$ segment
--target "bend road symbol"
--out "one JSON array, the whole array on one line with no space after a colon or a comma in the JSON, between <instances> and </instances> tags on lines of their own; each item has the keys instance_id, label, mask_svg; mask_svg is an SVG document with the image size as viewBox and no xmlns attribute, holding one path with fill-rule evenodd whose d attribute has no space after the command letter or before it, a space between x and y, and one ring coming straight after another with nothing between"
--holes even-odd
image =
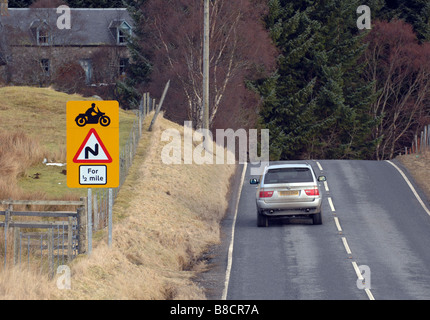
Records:
<instances>
[{"instance_id":1,"label":"bend road symbol","mask_svg":"<svg viewBox=\"0 0 430 320\"><path fill-rule=\"evenodd\" d=\"M95 148L93 151L89 146L85 147L85 159L89 159L89 154L90 152L93 156L97 156L99 152L99 144L97 143L95 144Z\"/></svg>"},{"instance_id":2,"label":"bend road symbol","mask_svg":"<svg viewBox=\"0 0 430 320\"><path fill-rule=\"evenodd\" d=\"M99 136L94 128L92 128L87 135L73 159L73 163L109 163L113 161L110 155Z\"/></svg>"}]
</instances>

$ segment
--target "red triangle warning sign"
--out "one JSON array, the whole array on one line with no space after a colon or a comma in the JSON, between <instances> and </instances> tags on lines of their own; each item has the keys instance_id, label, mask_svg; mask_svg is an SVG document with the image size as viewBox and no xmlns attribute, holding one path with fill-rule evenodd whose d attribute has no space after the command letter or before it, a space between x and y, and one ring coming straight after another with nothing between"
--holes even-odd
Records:
<instances>
[{"instance_id":1,"label":"red triangle warning sign","mask_svg":"<svg viewBox=\"0 0 430 320\"><path fill-rule=\"evenodd\" d=\"M79 149L73 159L73 163L112 163L112 158L106 149L102 141L94 128L92 128L87 135Z\"/></svg>"}]
</instances>

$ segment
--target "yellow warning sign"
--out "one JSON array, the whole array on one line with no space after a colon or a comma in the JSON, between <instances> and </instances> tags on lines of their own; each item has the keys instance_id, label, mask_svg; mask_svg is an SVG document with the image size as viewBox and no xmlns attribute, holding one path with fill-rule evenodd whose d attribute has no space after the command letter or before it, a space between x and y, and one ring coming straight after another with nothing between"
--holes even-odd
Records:
<instances>
[{"instance_id":1,"label":"yellow warning sign","mask_svg":"<svg viewBox=\"0 0 430 320\"><path fill-rule=\"evenodd\" d=\"M69 101L67 104L67 185L71 188L115 188L119 186L119 105L117 101Z\"/></svg>"}]
</instances>

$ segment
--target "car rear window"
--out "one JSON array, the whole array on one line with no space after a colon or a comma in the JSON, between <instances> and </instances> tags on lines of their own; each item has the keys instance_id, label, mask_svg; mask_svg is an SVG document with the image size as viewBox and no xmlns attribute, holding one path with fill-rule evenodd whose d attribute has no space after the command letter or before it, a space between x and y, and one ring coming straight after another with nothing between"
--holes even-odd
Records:
<instances>
[{"instance_id":1,"label":"car rear window","mask_svg":"<svg viewBox=\"0 0 430 320\"><path fill-rule=\"evenodd\" d=\"M313 177L310 169L306 168L279 168L277 169L269 169L264 178L264 184L290 183L309 182L313 182Z\"/></svg>"}]
</instances>

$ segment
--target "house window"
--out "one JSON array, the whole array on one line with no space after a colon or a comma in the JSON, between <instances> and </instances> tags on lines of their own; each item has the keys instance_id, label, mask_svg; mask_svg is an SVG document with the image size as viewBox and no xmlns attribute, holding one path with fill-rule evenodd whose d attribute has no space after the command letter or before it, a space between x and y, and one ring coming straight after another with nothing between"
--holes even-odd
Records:
<instances>
[{"instance_id":1,"label":"house window","mask_svg":"<svg viewBox=\"0 0 430 320\"><path fill-rule=\"evenodd\" d=\"M49 31L47 28L39 28L37 31L37 40L39 45L49 45L50 36Z\"/></svg>"},{"instance_id":2,"label":"house window","mask_svg":"<svg viewBox=\"0 0 430 320\"><path fill-rule=\"evenodd\" d=\"M91 59L82 59L81 61L80 59L80 64L83 69L85 73L85 82L87 85L91 83L92 77L92 63Z\"/></svg>"},{"instance_id":3,"label":"house window","mask_svg":"<svg viewBox=\"0 0 430 320\"><path fill-rule=\"evenodd\" d=\"M30 25L30 30L32 34L37 45L50 45L52 41L52 37L51 30L46 20L43 20L37 19L33 21L32 21Z\"/></svg>"},{"instance_id":4,"label":"house window","mask_svg":"<svg viewBox=\"0 0 430 320\"><path fill-rule=\"evenodd\" d=\"M118 29L118 44L125 44L126 42L126 34L120 29Z\"/></svg>"},{"instance_id":5,"label":"house window","mask_svg":"<svg viewBox=\"0 0 430 320\"><path fill-rule=\"evenodd\" d=\"M50 72L50 63L49 59L41 59L40 61L40 65L42 69L43 74L47 76L49 76Z\"/></svg>"},{"instance_id":6,"label":"house window","mask_svg":"<svg viewBox=\"0 0 430 320\"><path fill-rule=\"evenodd\" d=\"M129 62L129 59L127 58L120 58L119 67L119 74L121 75L125 75Z\"/></svg>"},{"instance_id":7,"label":"house window","mask_svg":"<svg viewBox=\"0 0 430 320\"><path fill-rule=\"evenodd\" d=\"M131 36L132 34L132 28L130 24L129 24L124 20L112 20L109 26L109 29L113 38L117 45L125 45L127 42L127 37Z\"/></svg>"},{"instance_id":8,"label":"house window","mask_svg":"<svg viewBox=\"0 0 430 320\"><path fill-rule=\"evenodd\" d=\"M127 40L127 36L130 36L131 34L131 28L129 24L124 21L123 21L119 27L117 29L117 44L121 45L125 45Z\"/></svg>"}]
</instances>

